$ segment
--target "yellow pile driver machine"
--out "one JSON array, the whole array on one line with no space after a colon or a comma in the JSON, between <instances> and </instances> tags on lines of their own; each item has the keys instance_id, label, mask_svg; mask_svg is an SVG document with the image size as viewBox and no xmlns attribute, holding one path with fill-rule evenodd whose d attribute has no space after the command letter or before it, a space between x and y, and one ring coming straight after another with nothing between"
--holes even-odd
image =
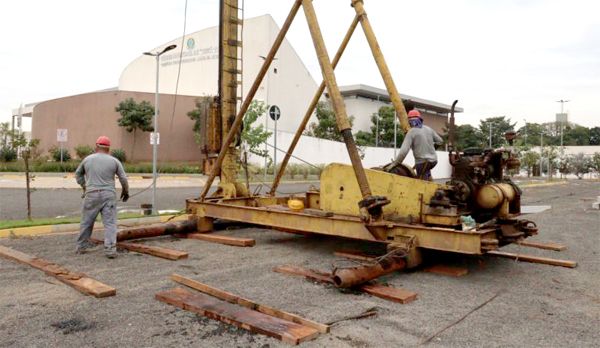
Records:
<instances>
[{"instance_id":1,"label":"yellow pile driver machine","mask_svg":"<svg viewBox=\"0 0 600 348\"><path fill-rule=\"evenodd\" d=\"M479 255L538 233L535 223L519 219L521 190L505 175L507 170L518 168L519 164L510 149L471 149L460 152L454 149L454 116L452 111L449 137L450 161L453 167L452 179L445 184L415 179L409 170L387 172L363 167L353 136L343 100L333 72L356 27L361 25L403 130L408 131L407 113L395 85L364 8L363 0L348 0L356 15L332 61L324 43L312 0L295 0L290 11L246 97L242 101L240 93L242 39L238 0L221 0L220 17L219 94L210 104L205 135L207 139L205 168L210 174L199 198L187 199L187 210L197 222L198 231L211 231L215 218L255 224L278 230L327 235L388 244L388 250L402 250L406 265L413 268L422 262L422 250L429 249L472 255ZM239 135L244 116L259 87L289 28L301 8L305 14L324 79L311 101L277 173L269 193L264 195L251 195L246 185L237 181L239 164ZM337 125L346 146L352 165L331 163L321 172L319 190L310 190L301 196L277 196L276 191L289 159L319 100L326 88L336 117ZM287 204L290 199L303 201L299 210ZM217 175L220 179L216 193L208 194ZM514 134L506 136L511 143Z\"/></svg>"}]
</instances>

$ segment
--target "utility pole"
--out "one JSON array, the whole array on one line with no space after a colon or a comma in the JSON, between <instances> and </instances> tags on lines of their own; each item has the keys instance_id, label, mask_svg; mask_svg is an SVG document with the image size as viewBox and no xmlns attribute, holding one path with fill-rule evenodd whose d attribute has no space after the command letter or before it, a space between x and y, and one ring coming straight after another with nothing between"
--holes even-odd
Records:
<instances>
[{"instance_id":1,"label":"utility pole","mask_svg":"<svg viewBox=\"0 0 600 348\"><path fill-rule=\"evenodd\" d=\"M563 143L563 133L564 123L561 119L560 124L560 144L562 150L564 148ZM560 99L562 100L556 101L561 104L561 116L564 115L564 104L570 101L571 100L566 100Z\"/></svg>"}]
</instances>

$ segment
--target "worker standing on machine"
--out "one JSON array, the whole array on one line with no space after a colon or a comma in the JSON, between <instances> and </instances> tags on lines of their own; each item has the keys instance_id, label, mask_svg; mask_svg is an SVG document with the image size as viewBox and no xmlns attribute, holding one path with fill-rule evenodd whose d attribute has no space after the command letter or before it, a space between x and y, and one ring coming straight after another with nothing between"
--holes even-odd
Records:
<instances>
[{"instance_id":1,"label":"worker standing on machine","mask_svg":"<svg viewBox=\"0 0 600 348\"><path fill-rule=\"evenodd\" d=\"M385 167L392 168L402 163L411 148L415 159L415 167L418 178L423 180L432 181L431 171L437 164L437 155L434 146L443 144L443 139L431 128L423 124L423 120L419 111L415 109L408 111L408 120L411 128L407 133L404 139L398 155L394 162Z\"/></svg>"}]
</instances>

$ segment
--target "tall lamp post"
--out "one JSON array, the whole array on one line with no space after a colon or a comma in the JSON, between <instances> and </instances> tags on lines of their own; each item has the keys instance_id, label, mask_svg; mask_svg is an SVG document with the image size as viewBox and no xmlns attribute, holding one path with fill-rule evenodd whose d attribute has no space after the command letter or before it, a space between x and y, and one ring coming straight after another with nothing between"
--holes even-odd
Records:
<instances>
[{"instance_id":1,"label":"tall lamp post","mask_svg":"<svg viewBox=\"0 0 600 348\"><path fill-rule=\"evenodd\" d=\"M563 146L563 133L564 123L567 121L562 118L565 116L564 113L564 103L567 103L571 100L564 100L562 99L556 102L561 103L561 110L560 129L560 141L561 151L564 147Z\"/></svg>"},{"instance_id":2,"label":"tall lamp post","mask_svg":"<svg viewBox=\"0 0 600 348\"><path fill-rule=\"evenodd\" d=\"M153 131L151 136L153 148L153 171L152 194L152 213L155 214L157 213L156 204L156 192L157 170L157 152L159 139L158 126L159 104L159 66L160 56L165 53L176 48L178 45L169 45L161 51L151 52L145 52L142 54L155 57L156 63L156 78L155 101L155 110L153 120Z\"/></svg>"}]
</instances>

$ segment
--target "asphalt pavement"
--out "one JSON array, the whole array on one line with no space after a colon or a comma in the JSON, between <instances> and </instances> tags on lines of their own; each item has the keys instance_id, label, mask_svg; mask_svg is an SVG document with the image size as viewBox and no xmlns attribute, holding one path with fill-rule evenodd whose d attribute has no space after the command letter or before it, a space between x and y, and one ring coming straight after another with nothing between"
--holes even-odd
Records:
<instances>
[{"instance_id":1,"label":"asphalt pavement","mask_svg":"<svg viewBox=\"0 0 600 348\"><path fill-rule=\"evenodd\" d=\"M82 197L81 189L53 188L35 189L32 195L32 214L34 218L43 218L63 216L76 216L80 214ZM23 219L27 217L26 190L21 188L0 188L0 220ZM199 197L202 187L171 187L169 188L157 188L157 210L180 210L185 208L185 199ZM139 209L141 204L151 203L152 195L151 189L137 188L132 188L130 193L132 196L127 203L118 202L118 209ZM280 194L300 192L306 191L311 185L318 186L317 183L281 183L279 190ZM251 185L251 191L254 192L258 185ZM267 188L262 185L258 192L262 192Z\"/></svg>"}]
</instances>

